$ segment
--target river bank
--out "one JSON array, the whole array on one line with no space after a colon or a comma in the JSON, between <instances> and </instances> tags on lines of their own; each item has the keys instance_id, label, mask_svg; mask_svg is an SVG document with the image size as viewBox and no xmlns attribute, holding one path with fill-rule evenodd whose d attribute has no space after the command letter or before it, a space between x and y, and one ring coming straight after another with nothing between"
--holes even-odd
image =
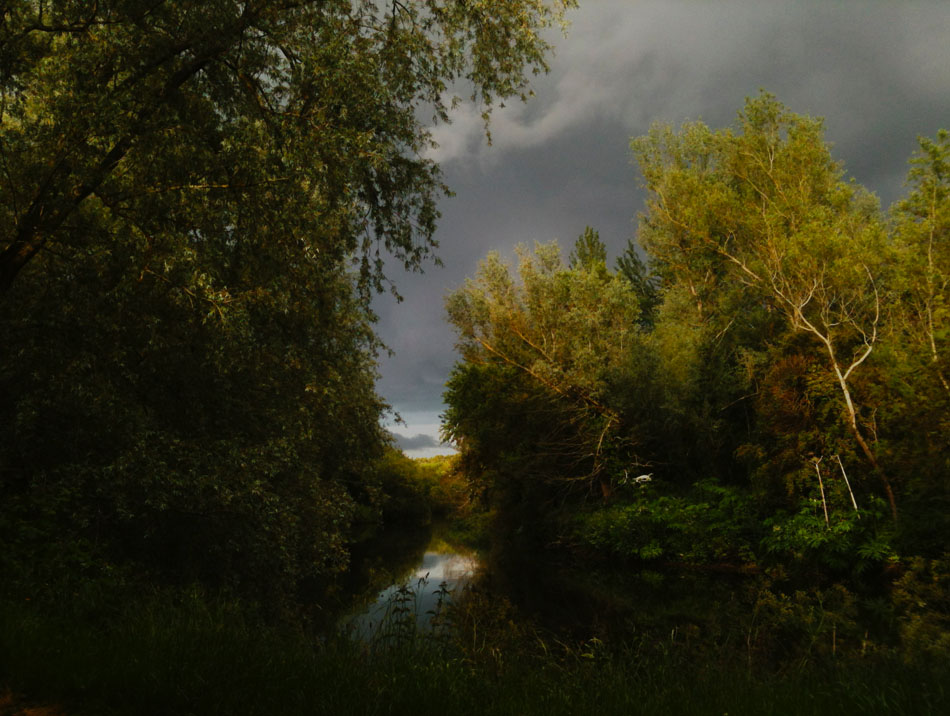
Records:
<instances>
[{"instance_id":1,"label":"river bank","mask_svg":"<svg viewBox=\"0 0 950 716\"><path fill-rule=\"evenodd\" d=\"M60 704L67 714L139 714L146 716L189 714L337 714L468 713L491 714L840 714L941 714L948 705L946 671L941 665L902 661L881 654L864 660L849 659L776 672L690 663L677 649L648 653L635 649L600 649L595 641L582 650L555 643L503 644L467 656L461 644L418 639L386 649L371 649L351 639L315 639L306 633L256 624L233 605L212 604L197 598L174 606L161 603L132 605L105 629L58 619L28 604L0 604L0 673L14 691L45 703Z\"/></svg>"},{"instance_id":2,"label":"river bank","mask_svg":"<svg viewBox=\"0 0 950 716\"><path fill-rule=\"evenodd\" d=\"M123 600L97 595L82 608L80 597L64 602L0 599L0 685L19 695L16 703L54 704L69 715L304 714L359 714L446 713L513 714L925 714L945 712L950 705L950 665L923 652L912 652L866 628L850 594L838 588L790 591L760 575L706 575L590 563L550 560L550 556L502 548L478 551L452 538L461 531L450 522L382 530L353 546L351 565L305 612L314 617L298 622L266 618L254 604L195 588L123 594Z\"/></svg>"}]
</instances>

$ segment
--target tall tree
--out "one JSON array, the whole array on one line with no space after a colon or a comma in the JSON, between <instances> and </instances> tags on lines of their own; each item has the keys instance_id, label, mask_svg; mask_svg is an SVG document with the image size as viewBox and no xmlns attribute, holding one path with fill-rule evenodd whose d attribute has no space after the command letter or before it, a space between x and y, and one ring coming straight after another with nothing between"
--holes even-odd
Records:
<instances>
[{"instance_id":1,"label":"tall tree","mask_svg":"<svg viewBox=\"0 0 950 716\"><path fill-rule=\"evenodd\" d=\"M907 301L909 313L906 325L914 343L923 348L930 370L937 379L946 396L950 398L950 289L950 133L942 129L935 139L921 138L919 151L912 160L908 179L910 194L895 206L892 214L895 225L895 234L901 253L908 283Z\"/></svg>"},{"instance_id":2,"label":"tall tree","mask_svg":"<svg viewBox=\"0 0 950 716\"><path fill-rule=\"evenodd\" d=\"M660 302L659 287L659 277L650 272L646 265L639 255L636 243L632 240L628 240L627 246L622 254L617 258L616 270L629 281L638 297L641 308L640 324L648 329L654 325L656 318L656 312Z\"/></svg>"},{"instance_id":3,"label":"tall tree","mask_svg":"<svg viewBox=\"0 0 950 716\"><path fill-rule=\"evenodd\" d=\"M379 421L384 405L374 390L376 350L369 297L387 284L382 269L387 252L411 270L433 256L437 198L446 190L426 150L432 145L425 112L444 122L454 101L448 88L470 86L472 99L488 111L497 100L526 93L528 75L544 68L543 28L560 21L572 0L377 2L370 0L95 0L14 0L0 5L0 396L0 542L69 545L76 564L136 561L168 574L289 595L301 581L327 574L344 564L354 502L373 500L371 463L385 447Z\"/></svg>"},{"instance_id":4,"label":"tall tree","mask_svg":"<svg viewBox=\"0 0 950 716\"><path fill-rule=\"evenodd\" d=\"M87 221L106 228L114 220L159 251L183 252L191 242L249 246L264 233L301 262L318 252L340 258L360 252L362 282L379 286L382 280L382 248L412 268L431 253L440 183L437 167L421 155L431 142L418 108L429 105L436 118L447 119L448 87L462 79L471 83L471 97L489 109L496 99L526 94L526 74L543 69L547 45L538 30L560 19L572 0L520 0L503 4L452 0L382 3L365 0L214 0L182 3L157 0L11 0L0 14L0 216L0 292L8 292L19 272L42 252L75 242L76 226ZM256 218L240 223L236 213Z\"/></svg>"},{"instance_id":5,"label":"tall tree","mask_svg":"<svg viewBox=\"0 0 950 716\"><path fill-rule=\"evenodd\" d=\"M607 454L622 445L622 417L611 401L611 378L621 370L638 344L638 303L628 283L604 267L595 233L589 231L575 244L575 255L592 259L586 263L582 258L569 267L564 265L557 244L537 245L533 254L520 246L517 278L494 252L481 263L477 277L447 298L448 317L459 335L461 355L467 364L502 367L515 373L531 387L531 396L539 392L561 410L558 419L550 411L547 418L569 428L558 432L561 443L556 449L563 457L561 478L578 478L608 491L611 477ZM461 418L457 425L449 420L450 436L465 439L464 411L449 412Z\"/></svg>"},{"instance_id":6,"label":"tall tree","mask_svg":"<svg viewBox=\"0 0 950 716\"><path fill-rule=\"evenodd\" d=\"M861 454L879 477L896 519L896 497L869 438L869 411L863 412L853 392L856 375L878 344L884 297L884 280L889 251L875 199L846 181L824 142L822 122L791 113L768 93L749 100L739 118L738 131L713 131L701 124L686 125L680 133L661 125L633 144L650 193L641 238L647 251L661 260L677 282L687 287L702 320L718 322L723 333L762 314L757 305L782 315L790 329L810 337L824 354L824 364L838 387L842 415Z\"/></svg>"},{"instance_id":7,"label":"tall tree","mask_svg":"<svg viewBox=\"0 0 950 716\"><path fill-rule=\"evenodd\" d=\"M606 247L599 237L599 233L590 227L585 227L584 232L576 240L569 259L569 265L573 268L581 268L591 271L598 265L606 268Z\"/></svg>"}]
</instances>

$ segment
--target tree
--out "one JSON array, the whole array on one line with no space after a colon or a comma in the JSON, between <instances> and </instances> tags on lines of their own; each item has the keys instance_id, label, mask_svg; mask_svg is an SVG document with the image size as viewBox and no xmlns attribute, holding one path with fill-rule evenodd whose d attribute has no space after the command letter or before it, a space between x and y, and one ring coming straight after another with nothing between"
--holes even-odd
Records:
<instances>
[{"instance_id":1,"label":"tree","mask_svg":"<svg viewBox=\"0 0 950 716\"><path fill-rule=\"evenodd\" d=\"M187 256L167 267L168 281L127 271L145 260L146 249L133 241L116 241L111 248L73 262L38 256L48 275L27 269L0 308L0 323L5 340L0 343L0 525L1 539L42 571L44 561L34 550L54 554L57 574L49 582L109 572L109 565L136 565L135 571L173 582L195 579L211 585L227 585L263 601L285 600L301 580L326 577L346 565L350 525L357 502L372 510L366 484L385 441L377 420L384 405L375 392L374 335L349 276L312 266L283 267L262 250L257 257L261 264L252 276L237 258L217 264L233 294L212 305L205 293L184 288L203 279Z\"/></svg>"},{"instance_id":2,"label":"tree","mask_svg":"<svg viewBox=\"0 0 950 716\"><path fill-rule=\"evenodd\" d=\"M950 133L943 129L935 139L919 138L920 150L912 160L908 180L910 194L895 206L892 213L896 237L903 261L903 266L908 282L906 300L908 315L905 325L914 343L923 348L930 370L938 380L946 396L950 398L950 290Z\"/></svg>"},{"instance_id":3,"label":"tree","mask_svg":"<svg viewBox=\"0 0 950 716\"><path fill-rule=\"evenodd\" d=\"M443 122L453 102L448 88L467 81L487 114L494 101L526 93L526 75L544 68L543 28L559 20L572 2L403 2L266 0L187 2L120 0L13 0L0 8L0 340L0 540L18 547L23 565L59 544L74 576L118 563L139 565L166 578L235 586L262 597L284 597L342 567L357 502L374 514L373 464L387 444L378 422L385 406L374 390L377 349L368 298L386 285L382 262L387 252L411 270L433 255L437 197L445 191L437 166L423 155L431 143L424 107Z\"/></svg>"},{"instance_id":4,"label":"tree","mask_svg":"<svg viewBox=\"0 0 950 716\"><path fill-rule=\"evenodd\" d=\"M335 0L214 0L198 3L62 0L12 0L0 14L0 219L0 292L7 293L20 271L42 252L75 245L80 224L98 226L107 244L117 230L135 234L156 252L179 254L195 241L222 249L275 241L296 261L310 261L317 252L341 260L359 253L362 285L382 285L382 249L415 268L434 248L437 195L444 190L435 164L421 156L432 140L419 118L419 106L430 105L436 118L447 119L449 86L463 78L472 84L472 98L489 109L495 100L526 93L526 73L542 70L547 46L538 30L560 19L572 0L520 0L504 4L450 0L387 3Z\"/></svg>"},{"instance_id":5,"label":"tree","mask_svg":"<svg viewBox=\"0 0 950 716\"><path fill-rule=\"evenodd\" d=\"M895 519L897 512L895 495L873 449L853 389L855 375L877 346L884 299L883 281L889 258L884 229L874 198L845 181L822 138L822 122L792 114L767 93L748 101L739 118L739 132L713 132L700 123L686 125L678 134L668 127L656 126L648 136L633 142L650 194L641 236L644 247L691 293L701 320L717 322L722 333L763 314L756 306L781 314L789 329L808 335L823 351L825 365L837 383L844 420L865 459L879 475Z\"/></svg>"},{"instance_id":6,"label":"tree","mask_svg":"<svg viewBox=\"0 0 950 716\"><path fill-rule=\"evenodd\" d=\"M536 446L538 451L559 457L556 472L548 465L549 477L568 478L596 484L609 493L612 466L606 456L622 447L622 415L612 403L612 381L638 346L638 303L627 281L608 271L599 256L606 255L595 233L589 230L576 241L573 266L565 267L557 244L537 245L532 255L523 247L518 247L518 279L494 252L480 264L478 276L447 298L447 313L460 338L459 348L466 365L502 368L514 374L498 381L519 378L529 386L525 399L546 401L544 421L550 426L547 448ZM471 388L462 389L472 371L462 366L450 383L448 432L453 439L466 441L465 414L455 403L471 405Z\"/></svg>"},{"instance_id":7,"label":"tree","mask_svg":"<svg viewBox=\"0 0 950 716\"><path fill-rule=\"evenodd\" d=\"M606 247L600 239L598 232L589 227L585 227L584 233L578 237L569 259L569 267L574 268L582 268L589 271L594 270L596 266L601 266L606 270Z\"/></svg>"},{"instance_id":8,"label":"tree","mask_svg":"<svg viewBox=\"0 0 950 716\"><path fill-rule=\"evenodd\" d=\"M624 252L617 260L616 270L628 280L636 293L641 307L641 316L640 323L645 328L652 328L656 319L656 314L661 298L659 294L659 277L649 272L648 268L638 254L635 241L629 240Z\"/></svg>"}]
</instances>

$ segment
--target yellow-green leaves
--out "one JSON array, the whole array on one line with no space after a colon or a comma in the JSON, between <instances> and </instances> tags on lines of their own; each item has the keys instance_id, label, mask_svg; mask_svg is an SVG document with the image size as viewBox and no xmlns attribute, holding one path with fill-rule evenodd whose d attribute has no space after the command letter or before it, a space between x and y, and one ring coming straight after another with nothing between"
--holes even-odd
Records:
<instances>
[{"instance_id":1,"label":"yellow-green leaves","mask_svg":"<svg viewBox=\"0 0 950 716\"><path fill-rule=\"evenodd\" d=\"M893 215L896 242L901 257L902 281L907 295L903 303L903 330L924 360L927 372L934 375L948 399L950 399L950 289L950 133L941 129L935 140L920 138L920 150L912 160L908 180L911 190L909 195L894 208Z\"/></svg>"},{"instance_id":2,"label":"yellow-green leaves","mask_svg":"<svg viewBox=\"0 0 950 716\"><path fill-rule=\"evenodd\" d=\"M879 344L884 313L891 251L875 199L844 179L839 165L831 158L820 121L794 114L765 93L747 102L735 130L712 131L701 124L688 124L678 134L667 127L655 128L648 137L634 142L649 192L648 211L642 220L641 240L648 252L661 262L673 287L667 295L692 299L697 322L706 326L706 335L717 343L728 330L751 336L761 349L778 340L776 333L805 336L838 386L842 418L867 463L876 471L880 463L867 435L875 427L867 422L874 410L860 404L853 382ZM879 471L895 517L895 499L885 474ZM661 337L671 332L662 325L657 332ZM781 326L771 316L782 317Z\"/></svg>"},{"instance_id":3,"label":"yellow-green leaves","mask_svg":"<svg viewBox=\"0 0 950 716\"><path fill-rule=\"evenodd\" d=\"M458 330L463 357L474 362L494 361L514 366L556 393L580 397L592 405L600 406L604 397L606 376L621 365L634 347L639 312L637 299L629 283L620 276L607 273L602 262L567 267L563 264L557 244L535 246L534 253L519 246L517 280L497 254L490 254L480 266L478 276L448 298L447 305L450 320Z\"/></svg>"}]
</instances>

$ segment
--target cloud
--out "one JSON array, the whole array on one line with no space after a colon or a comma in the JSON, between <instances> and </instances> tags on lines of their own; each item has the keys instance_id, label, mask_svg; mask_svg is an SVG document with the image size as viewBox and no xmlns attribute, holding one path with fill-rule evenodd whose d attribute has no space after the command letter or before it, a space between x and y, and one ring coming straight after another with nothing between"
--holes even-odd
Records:
<instances>
[{"instance_id":1,"label":"cloud","mask_svg":"<svg viewBox=\"0 0 950 716\"><path fill-rule=\"evenodd\" d=\"M709 0L597 0L580 4L566 39L552 35L556 50L551 73L533 83L537 96L525 104L514 102L496 112L492 121L493 146L486 146L480 109L460 107L452 124L435 126L434 135L441 146L431 156L443 164L446 182L458 195L440 203L439 253L446 268L427 268L425 275L391 273L406 301L398 305L385 294L374 303L381 337L396 355L381 357L379 390L399 412L420 411L410 430L438 435L437 425L443 387L455 358L453 330L445 323L443 296L475 273L478 261L493 249L509 255L514 244L559 239L565 251L588 224L599 230L613 259L635 233L635 218L643 199L628 147L629 138L645 133L653 121L681 122L697 118L716 128L732 125L744 99L764 87L795 112L824 117L833 154L856 180L879 194L885 207L899 197L917 135L932 136L950 121L950 2L885 3L862 0L715 1Z\"/></svg>"},{"instance_id":2,"label":"cloud","mask_svg":"<svg viewBox=\"0 0 950 716\"><path fill-rule=\"evenodd\" d=\"M407 451L428 448L438 448L448 446L440 441L433 436L421 433L412 436L400 435L391 433L397 444L401 449Z\"/></svg>"},{"instance_id":3,"label":"cloud","mask_svg":"<svg viewBox=\"0 0 950 716\"><path fill-rule=\"evenodd\" d=\"M486 145L480 108L463 105L454 115L453 124L435 126L432 134L440 146L430 156L437 161L485 165L506 161L512 152L531 151L567 134L583 132L598 122L619 123L632 134L642 134L655 119L675 122L701 118L715 126L731 123L745 96L765 87L796 111L827 116L830 130L847 146L873 132L904 126L945 106L950 87L950 42L950 13L942 3L802 2L730 2L605 0L584 5L573 14L568 37L550 36L556 47L551 74L534 82L537 96L525 104L516 101L494 113L492 123L493 146ZM932 134L932 127L915 130Z\"/></svg>"}]
</instances>

